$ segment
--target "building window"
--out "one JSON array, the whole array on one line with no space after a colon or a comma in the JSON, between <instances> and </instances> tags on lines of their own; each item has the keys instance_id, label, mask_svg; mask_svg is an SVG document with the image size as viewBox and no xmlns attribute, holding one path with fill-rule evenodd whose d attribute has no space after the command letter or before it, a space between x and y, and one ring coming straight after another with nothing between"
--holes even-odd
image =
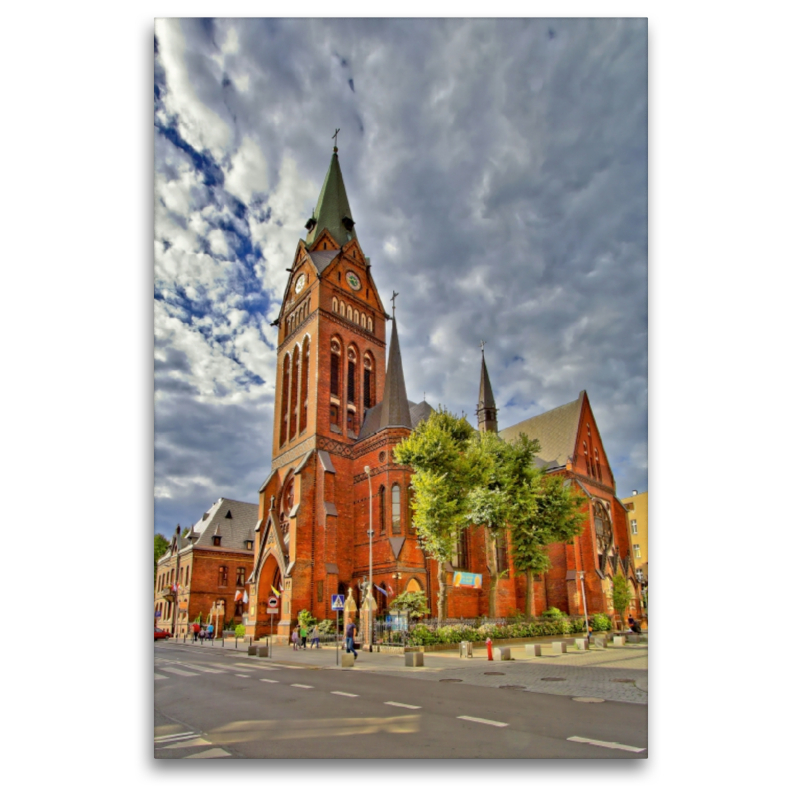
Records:
<instances>
[{"instance_id":1,"label":"building window","mask_svg":"<svg viewBox=\"0 0 800 800\"><path fill-rule=\"evenodd\" d=\"M452 564L455 569L469 571L468 556L468 546L467 531L462 531L456 538L454 559Z\"/></svg>"},{"instance_id":2,"label":"building window","mask_svg":"<svg viewBox=\"0 0 800 800\"><path fill-rule=\"evenodd\" d=\"M221 546L221 536L213 536L213 546L217 547Z\"/></svg>"},{"instance_id":3,"label":"building window","mask_svg":"<svg viewBox=\"0 0 800 800\"><path fill-rule=\"evenodd\" d=\"M317 602L321 604L324 600L324 581L320 580L321 581L317 581Z\"/></svg>"},{"instance_id":4,"label":"building window","mask_svg":"<svg viewBox=\"0 0 800 800\"><path fill-rule=\"evenodd\" d=\"M298 423L298 406L299 384L300 353L299 346L296 345L293 352L292 360L291 399L290 429L289 434L290 441L297 433Z\"/></svg>"},{"instance_id":5,"label":"building window","mask_svg":"<svg viewBox=\"0 0 800 800\"><path fill-rule=\"evenodd\" d=\"M253 546L253 541L251 540L247 540L245 543L247 551L248 550L252 550Z\"/></svg>"},{"instance_id":6,"label":"building window","mask_svg":"<svg viewBox=\"0 0 800 800\"><path fill-rule=\"evenodd\" d=\"M636 576L639 583L643 583L644 579L643 571L641 568L636 570Z\"/></svg>"},{"instance_id":7,"label":"building window","mask_svg":"<svg viewBox=\"0 0 800 800\"><path fill-rule=\"evenodd\" d=\"M356 415L354 411L348 409L347 416L347 429L349 433L356 435Z\"/></svg>"},{"instance_id":8,"label":"building window","mask_svg":"<svg viewBox=\"0 0 800 800\"><path fill-rule=\"evenodd\" d=\"M382 484L378 489L379 507L379 516L380 532L385 532L386 528L386 516L385 493L385 488Z\"/></svg>"},{"instance_id":9,"label":"building window","mask_svg":"<svg viewBox=\"0 0 800 800\"><path fill-rule=\"evenodd\" d=\"M496 541L496 545L497 569L499 575L509 569L508 550L505 537L502 533Z\"/></svg>"},{"instance_id":10,"label":"building window","mask_svg":"<svg viewBox=\"0 0 800 800\"><path fill-rule=\"evenodd\" d=\"M234 616L239 617L243 615L244 610L242 601L237 601L235 604Z\"/></svg>"},{"instance_id":11,"label":"building window","mask_svg":"<svg viewBox=\"0 0 800 800\"><path fill-rule=\"evenodd\" d=\"M283 362L281 419L280 440L282 446L287 439L288 429L289 401L290 371L290 358L288 352L284 358Z\"/></svg>"},{"instance_id":12,"label":"building window","mask_svg":"<svg viewBox=\"0 0 800 800\"><path fill-rule=\"evenodd\" d=\"M188 566L186 569L186 581L185 586L188 588L190 581L190 569Z\"/></svg>"},{"instance_id":13,"label":"building window","mask_svg":"<svg viewBox=\"0 0 800 800\"><path fill-rule=\"evenodd\" d=\"M300 410L300 431L304 432L307 426L307 409L308 405L310 346L310 339L306 337L303 343L303 348L302 355L303 359L302 366L302 380Z\"/></svg>"},{"instance_id":14,"label":"building window","mask_svg":"<svg viewBox=\"0 0 800 800\"><path fill-rule=\"evenodd\" d=\"M394 535L399 535L401 532L401 518L400 501L401 492L399 484L394 484L392 488L392 531Z\"/></svg>"},{"instance_id":15,"label":"building window","mask_svg":"<svg viewBox=\"0 0 800 800\"><path fill-rule=\"evenodd\" d=\"M338 398L341 394L340 389L340 357L341 349L339 343L334 340L331 344L331 360L330 383L330 394Z\"/></svg>"},{"instance_id":16,"label":"building window","mask_svg":"<svg viewBox=\"0 0 800 800\"><path fill-rule=\"evenodd\" d=\"M236 576L236 586L244 586L245 582L245 567L237 567Z\"/></svg>"},{"instance_id":17,"label":"building window","mask_svg":"<svg viewBox=\"0 0 800 800\"><path fill-rule=\"evenodd\" d=\"M641 557L640 545L639 544L635 544L633 545L634 555L635 559L640 559Z\"/></svg>"},{"instance_id":18,"label":"building window","mask_svg":"<svg viewBox=\"0 0 800 800\"><path fill-rule=\"evenodd\" d=\"M340 409L338 405L332 403L330 406L330 422L331 426L336 426L338 429L340 425Z\"/></svg>"},{"instance_id":19,"label":"building window","mask_svg":"<svg viewBox=\"0 0 800 800\"><path fill-rule=\"evenodd\" d=\"M228 586L228 566L220 566L218 572L218 586Z\"/></svg>"},{"instance_id":20,"label":"building window","mask_svg":"<svg viewBox=\"0 0 800 800\"><path fill-rule=\"evenodd\" d=\"M373 362L371 357L368 353L364 358L363 389L363 406L365 411L374 405L374 396L373 398L374 388L372 366Z\"/></svg>"},{"instance_id":21,"label":"building window","mask_svg":"<svg viewBox=\"0 0 800 800\"><path fill-rule=\"evenodd\" d=\"M354 348L348 348L348 369L347 378L348 382L347 391L347 399L348 403L356 404L356 389L356 367L357 357Z\"/></svg>"},{"instance_id":22,"label":"building window","mask_svg":"<svg viewBox=\"0 0 800 800\"><path fill-rule=\"evenodd\" d=\"M368 316L367 321L367 331L371 333L373 330L373 325L372 318Z\"/></svg>"},{"instance_id":23,"label":"building window","mask_svg":"<svg viewBox=\"0 0 800 800\"><path fill-rule=\"evenodd\" d=\"M637 520L633 519L631 521L630 519L631 531L632 535L638 535L638 524Z\"/></svg>"}]
</instances>

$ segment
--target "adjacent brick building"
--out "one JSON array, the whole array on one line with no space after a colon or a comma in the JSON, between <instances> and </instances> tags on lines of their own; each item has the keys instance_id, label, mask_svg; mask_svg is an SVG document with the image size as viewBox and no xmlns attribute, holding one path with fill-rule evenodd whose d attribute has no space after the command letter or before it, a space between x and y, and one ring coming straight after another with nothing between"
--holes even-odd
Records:
<instances>
[{"instance_id":1,"label":"adjacent brick building","mask_svg":"<svg viewBox=\"0 0 800 800\"><path fill-rule=\"evenodd\" d=\"M154 601L157 625L163 629L181 635L187 631L190 623L201 617L204 624L213 606L221 601L223 610L219 615L220 623L232 621L234 625L242 622L244 607L243 602L247 576L252 572L255 536L253 532L258 515L258 508L255 504L219 498L184 537L178 529L173 537L169 550L158 560Z\"/></svg>"},{"instance_id":2,"label":"adjacent brick building","mask_svg":"<svg viewBox=\"0 0 800 800\"><path fill-rule=\"evenodd\" d=\"M409 510L410 469L393 463L392 448L433 411L427 403L407 400L397 327L393 322L387 362L387 322L395 317L387 314L371 275L371 264L359 245L335 148L314 214L307 223L308 236L298 243L278 320L277 376L271 472L260 488L252 575L248 579L247 631L251 635L263 635L275 621L279 637L285 639L299 611L306 608L317 618L331 617L330 595L351 590L358 603L369 566L370 507L373 525L373 582L389 595L419 588L427 593L433 608L436 602L436 565L425 558L414 531ZM582 392L577 401L500 432L505 438L523 430L541 441L540 464L571 479L593 509L582 536L570 543L551 547L552 569L536 586L536 612L552 605L574 614L581 610L578 570L585 573L588 610L608 611L609 580L617 570L633 580L626 512L615 496L614 482L586 394ZM515 574L509 552L501 543L494 556L509 574L498 582L496 611L501 616L524 607L524 578ZM487 574L486 535L479 529L464 533L454 565L448 565L449 583L454 569ZM488 578L481 589L454 587L448 597L448 615L471 617L488 612ZM477 426L497 431L497 415L486 365L482 360ZM267 615L268 599L280 593L279 614ZM384 593L376 592L379 610L386 602Z\"/></svg>"}]
</instances>

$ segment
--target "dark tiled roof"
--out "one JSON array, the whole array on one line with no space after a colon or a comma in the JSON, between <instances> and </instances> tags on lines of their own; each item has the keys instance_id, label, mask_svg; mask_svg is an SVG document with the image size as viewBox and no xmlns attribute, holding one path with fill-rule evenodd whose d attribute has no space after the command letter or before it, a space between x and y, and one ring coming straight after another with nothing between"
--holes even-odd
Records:
<instances>
[{"instance_id":1,"label":"dark tiled roof","mask_svg":"<svg viewBox=\"0 0 800 800\"><path fill-rule=\"evenodd\" d=\"M411 426L412 428L416 428L419 423L427 419L434 410L425 400L417 404L409 403L410 410Z\"/></svg>"},{"instance_id":2,"label":"dark tiled roof","mask_svg":"<svg viewBox=\"0 0 800 800\"><path fill-rule=\"evenodd\" d=\"M495 409L495 402L483 352L482 353L482 360L480 386L478 404L478 409L487 408Z\"/></svg>"},{"instance_id":3,"label":"dark tiled roof","mask_svg":"<svg viewBox=\"0 0 800 800\"><path fill-rule=\"evenodd\" d=\"M314 214L317 223L308 234L306 238L307 245L311 245L323 230L326 228L340 246L347 242L357 238L354 226L348 231L343 223L343 218L352 218L337 153L334 152L322 187Z\"/></svg>"},{"instance_id":4,"label":"dark tiled roof","mask_svg":"<svg viewBox=\"0 0 800 800\"><path fill-rule=\"evenodd\" d=\"M194 536L187 537L183 540L187 547L193 539L195 547L214 547L212 537L216 535L221 536L220 547L225 548L246 550L245 541L254 539L253 530L258 519L258 505L256 504L220 498L204 515L205 519L202 519L193 526Z\"/></svg>"},{"instance_id":5,"label":"dark tiled roof","mask_svg":"<svg viewBox=\"0 0 800 800\"><path fill-rule=\"evenodd\" d=\"M318 273L322 273L323 271L328 265L342 250L338 249L336 250L321 250L309 252L309 255Z\"/></svg>"},{"instance_id":6,"label":"dark tiled roof","mask_svg":"<svg viewBox=\"0 0 800 800\"><path fill-rule=\"evenodd\" d=\"M564 466L568 458L573 456L578 430L579 418L584 395L583 390L576 400L536 416L500 431L499 436L508 442L524 432L530 439L537 439L541 447L538 458L545 462L553 462L558 466Z\"/></svg>"}]
</instances>

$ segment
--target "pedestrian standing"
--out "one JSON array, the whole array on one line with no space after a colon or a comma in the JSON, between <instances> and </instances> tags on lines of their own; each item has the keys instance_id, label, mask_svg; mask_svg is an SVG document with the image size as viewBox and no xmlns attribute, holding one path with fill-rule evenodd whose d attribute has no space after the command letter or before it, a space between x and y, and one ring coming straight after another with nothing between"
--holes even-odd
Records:
<instances>
[{"instance_id":1,"label":"pedestrian standing","mask_svg":"<svg viewBox=\"0 0 800 800\"><path fill-rule=\"evenodd\" d=\"M348 623L346 630L346 652L354 654L354 659L357 659L358 655L355 649L354 641L356 626L352 621Z\"/></svg>"},{"instance_id":2,"label":"pedestrian standing","mask_svg":"<svg viewBox=\"0 0 800 800\"><path fill-rule=\"evenodd\" d=\"M307 649L307 640L308 632L307 625L303 624L300 629L300 637L302 649Z\"/></svg>"},{"instance_id":3,"label":"pedestrian standing","mask_svg":"<svg viewBox=\"0 0 800 800\"><path fill-rule=\"evenodd\" d=\"M200 625L196 622L192 625L193 637L194 642L198 642L198 637L200 630Z\"/></svg>"},{"instance_id":4,"label":"pedestrian standing","mask_svg":"<svg viewBox=\"0 0 800 800\"><path fill-rule=\"evenodd\" d=\"M629 615L628 620L628 622L629 628L631 632L635 632L635 621L632 615Z\"/></svg>"},{"instance_id":5,"label":"pedestrian standing","mask_svg":"<svg viewBox=\"0 0 800 800\"><path fill-rule=\"evenodd\" d=\"M311 634L312 638L312 646L311 644L312 650L316 646L318 650L320 648L319 639L319 625L315 624Z\"/></svg>"},{"instance_id":6,"label":"pedestrian standing","mask_svg":"<svg viewBox=\"0 0 800 800\"><path fill-rule=\"evenodd\" d=\"M213 624L209 624L207 627L207 638L212 639L213 639L214 628Z\"/></svg>"},{"instance_id":7,"label":"pedestrian standing","mask_svg":"<svg viewBox=\"0 0 800 800\"><path fill-rule=\"evenodd\" d=\"M591 643L591 639L593 631L593 625L591 621L588 624L587 635L587 639L589 646Z\"/></svg>"},{"instance_id":8,"label":"pedestrian standing","mask_svg":"<svg viewBox=\"0 0 800 800\"><path fill-rule=\"evenodd\" d=\"M295 627L292 632L291 637L292 644L295 651L298 649L298 629L299 628Z\"/></svg>"}]
</instances>

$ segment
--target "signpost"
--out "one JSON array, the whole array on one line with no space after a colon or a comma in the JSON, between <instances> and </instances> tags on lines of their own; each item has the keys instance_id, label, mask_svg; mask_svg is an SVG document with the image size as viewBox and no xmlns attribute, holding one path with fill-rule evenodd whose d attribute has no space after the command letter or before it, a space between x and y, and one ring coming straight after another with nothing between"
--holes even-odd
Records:
<instances>
[{"instance_id":1,"label":"signpost","mask_svg":"<svg viewBox=\"0 0 800 800\"><path fill-rule=\"evenodd\" d=\"M338 657L339 647L338 643L339 627L339 613L344 610L344 595L340 594L335 594L331 596L331 608L336 611L336 636L335 641L336 663L338 667Z\"/></svg>"},{"instance_id":2,"label":"signpost","mask_svg":"<svg viewBox=\"0 0 800 800\"><path fill-rule=\"evenodd\" d=\"M278 602L277 597L272 596L268 598L267 605L268 606L267 611L268 614L273 615L279 613ZM270 616L271 625L270 626L270 653L271 651L271 641L273 633L274 616Z\"/></svg>"}]
</instances>

